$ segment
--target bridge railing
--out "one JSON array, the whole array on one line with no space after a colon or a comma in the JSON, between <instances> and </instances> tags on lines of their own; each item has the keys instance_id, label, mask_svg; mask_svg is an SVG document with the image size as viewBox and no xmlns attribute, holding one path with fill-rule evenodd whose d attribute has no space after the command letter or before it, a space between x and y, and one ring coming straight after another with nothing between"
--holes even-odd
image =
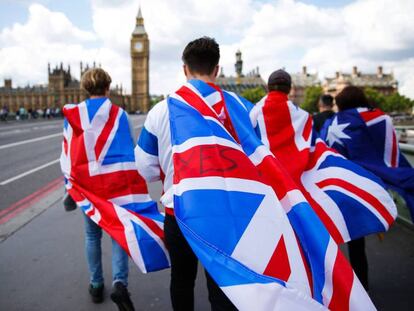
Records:
<instances>
[{"instance_id":1,"label":"bridge railing","mask_svg":"<svg viewBox=\"0 0 414 311\"><path fill-rule=\"evenodd\" d=\"M412 221L410 213L403 199L397 197L396 199L396 203L398 211L398 218L403 222L410 225L410 226L414 227L414 225ZM414 145L410 144L401 143L399 144L401 152L405 155L405 156L410 163L410 164L414 166Z\"/></svg>"}]
</instances>

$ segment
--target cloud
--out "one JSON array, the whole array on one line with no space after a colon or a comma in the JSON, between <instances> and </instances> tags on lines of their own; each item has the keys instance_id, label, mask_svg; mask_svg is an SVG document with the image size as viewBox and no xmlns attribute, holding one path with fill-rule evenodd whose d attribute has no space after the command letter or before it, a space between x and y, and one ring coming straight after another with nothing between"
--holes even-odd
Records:
<instances>
[{"instance_id":1,"label":"cloud","mask_svg":"<svg viewBox=\"0 0 414 311\"><path fill-rule=\"evenodd\" d=\"M187 42L203 35L213 36L220 44L222 65L226 75L234 74L235 51L240 48L243 54L245 73L259 65L264 79L275 69L284 67L291 72L297 72L305 64L310 70L319 72L320 78L333 75L335 71L350 71L354 65L366 72L372 72L381 64L386 72L393 71L400 84L400 92L414 98L414 31L414 21L408 13L414 11L414 2L409 0L357 0L345 7L323 8L294 0L264 1L242 0L217 0L203 1L181 0L140 0L146 27L150 40L150 92L156 94L165 94L174 90L184 79L181 66L181 53ZM18 83L46 82L47 77L46 66L47 62L57 63L61 61L77 67L80 60L100 62L111 73L114 83L122 83L130 91L130 39L135 23L135 17L138 10L138 2L123 0L91 0L93 28L86 31L78 28L62 13L54 12L39 4L29 6L29 17L26 23L13 25L0 31L0 77L11 76Z\"/></svg>"}]
</instances>

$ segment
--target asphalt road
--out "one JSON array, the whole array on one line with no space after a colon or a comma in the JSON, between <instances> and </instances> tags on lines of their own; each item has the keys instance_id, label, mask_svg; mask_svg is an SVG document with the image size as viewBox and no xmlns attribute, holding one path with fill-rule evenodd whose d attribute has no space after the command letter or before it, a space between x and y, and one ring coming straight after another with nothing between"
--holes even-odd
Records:
<instances>
[{"instance_id":1,"label":"asphalt road","mask_svg":"<svg viewBox=\"0 0 414 311\"><path fill-rule=\"evenodd\" d=\"M56 120L30 120L17 122L0 122L0 217L4 217L18 207L19 203L23 199L36 192L36 195L40 195L55 184L63 181L58 160L61 151L62 133L62 119ZM131 118L137 135L145 119L145 116L131 116Z\"/></svg>"}]
</instances>

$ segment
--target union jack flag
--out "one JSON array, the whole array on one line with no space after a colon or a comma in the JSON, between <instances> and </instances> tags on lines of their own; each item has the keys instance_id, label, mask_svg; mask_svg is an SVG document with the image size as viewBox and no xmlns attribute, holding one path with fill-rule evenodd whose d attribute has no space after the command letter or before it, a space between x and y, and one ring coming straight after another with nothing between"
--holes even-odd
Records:
<instances>
[{"instance_id":1,"label":"union jack flag","mask_svg":"<svg viewBox=\"0 0 414 311\"><path fill-rule=\"evenodd\" d=\"M65 177L67 190L71 196L89 217L109 234L129 255L144 273L169 267L169 258L164 243L163 223L164 217L158 210L156 203L151 200L144 180L138 173L135 166L134 145L126 112L117 106L112 104L108 98L87 100L77 105L72 104L64 106L63 111L65 118L63 148L61 156L61 167Z\"/></svg>"},{"instance_id":2,"label":"union jack flag","mask_svg":"<svg viewBox=\"0 0 414 311\"><path fill-rule=\"evenodd\" d=\"M243 310L368 310L375 309L364 289L330 235L278 161L256 136L247 114L252 105L234 94L219 90L199 80L192 80L168 97L174 170L174 208L177 221L187 240L203 265L238 309ZM224 112L230 124L224 126L223 118L212 107L221 100L225 103Z\"/></svg>"},{"instance_id":3,"label":"union jack flag","mask_svg":"<svg viewBox=\"0 0 414 311\"><path fill-rule=\"evenodd\" d=\"M337 113L332 119L328 121L322 130L321 135L327 142L330 146L338 151L343 155L380 177L387 187L397 192L405 199L414 220L414 170L399 149L397 136L390 117L386 115L379 109L358 108L341 111Z\"/></svg>"},{"instance_id":4,"label":"union jack flag","mask_svg":"<svg viewBox=\"0 0 414 311\"><path fill-rule=\"evenodd\" d=\"M264 144L268 146L272 152L293 179L337 243L343 243L373 233L386 231L396 218L397 213L395 205L384 184L378 177L352 162L348 160L325 144L321 139L315 137L312 128L312 117L305 111L301 109L288 100L287 95L280 92L271 92L260 101L249 115L257 127Z\"/></svg>"}]
</instances>

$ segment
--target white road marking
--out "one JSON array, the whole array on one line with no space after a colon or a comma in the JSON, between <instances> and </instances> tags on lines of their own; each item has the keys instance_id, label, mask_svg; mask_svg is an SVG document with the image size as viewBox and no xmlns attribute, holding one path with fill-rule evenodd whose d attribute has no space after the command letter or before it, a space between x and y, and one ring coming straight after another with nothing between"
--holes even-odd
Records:
<instances>
[{"instance_id":1,"label":"white road marking","mask_svg":"<svg viewBox=\"0 0 414 311\"><path fill-rule=\"evenodd\" d=\"M0 182L0 186L3 186L21 178L38 171L42 169L57 163L61 160L60 159L56 159L52 161L35 168L18 175L4 181Z\"/></svg>"},{"instance_id":2,"label":"white road marking","mask_svg":"<svg viewBox=\"0 0 414 311\"><path fill-rule=\"evenodd\" d=\"M21 141L0 146L0 150L4 149L21 145L34 142L40 141L48 139L55 137L62 136L62 132L58 132L60 133L57 133L40 137L26 140Z\"/></svg>"},{"instance_id":3,"label":"white road marking","mask_svg":"<svg viewBox=\"0 0 414 311\"><path fill-rule=\"evenodd\" d=\"M42 169L57 163L61 160L57 159L52 161L35 168L32 169L23 173L8 179L1 182L0 181L0 186L3 186L33 173L38 171ZM14 143L1 146L0 145L0 149L4 149L10 147L32 142L46 139L59 136L60 135L62 135L62 133L56 133L58 134L54 134L37 138ZM136 129L143 127L143 125L138 125L133 127Z\"/></svg>"}]
</instances>

